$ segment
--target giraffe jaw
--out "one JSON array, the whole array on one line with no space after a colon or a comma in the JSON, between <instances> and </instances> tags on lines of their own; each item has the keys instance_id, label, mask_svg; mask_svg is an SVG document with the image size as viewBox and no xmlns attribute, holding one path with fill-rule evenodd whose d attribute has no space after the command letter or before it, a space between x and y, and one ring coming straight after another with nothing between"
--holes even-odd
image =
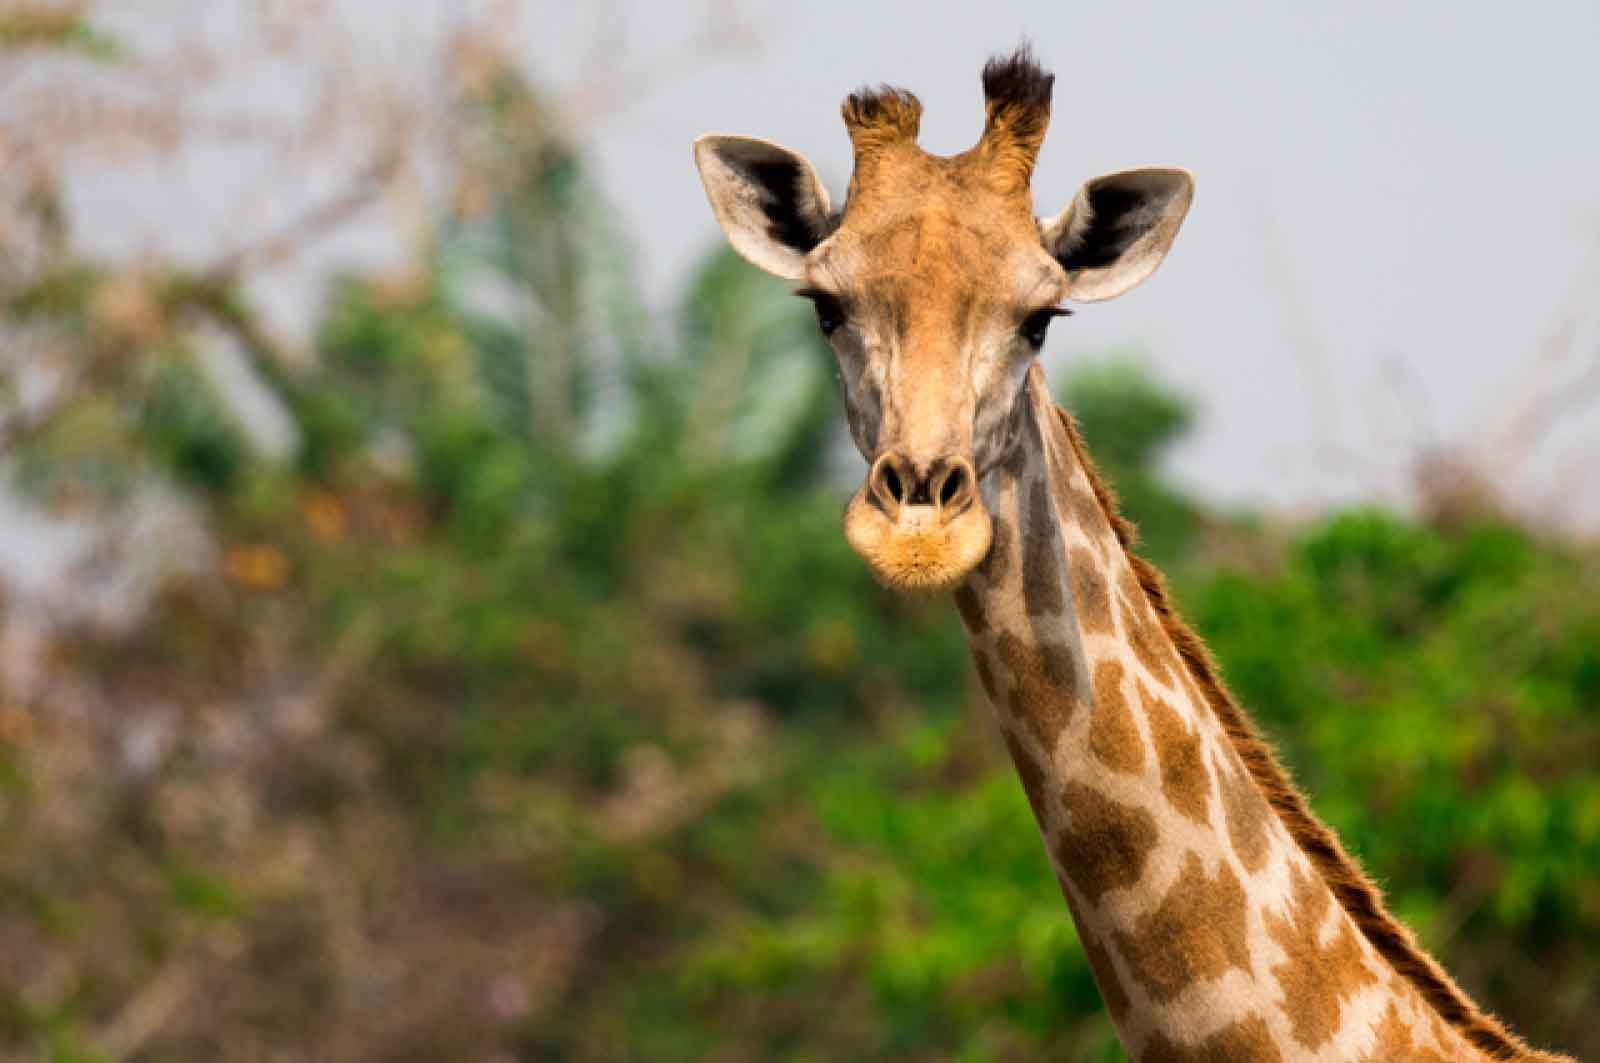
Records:
<instances>
[{"instance_id":1,"label":"giraffe jaw","mask_svg":"<svg viewBox=\"0 0 1600 1063\"><path fill-rule=\"evenodd\" d=\"M849 545L865 562L876 579L890 589L902 592L938 592L956 587L988 554L992 540L992 523L983 505L973 505L951 518L941 519L933 506L904 506L892 519L861 490L851 499L844 516L844 534Z\"/></svg>"}]
</instances>

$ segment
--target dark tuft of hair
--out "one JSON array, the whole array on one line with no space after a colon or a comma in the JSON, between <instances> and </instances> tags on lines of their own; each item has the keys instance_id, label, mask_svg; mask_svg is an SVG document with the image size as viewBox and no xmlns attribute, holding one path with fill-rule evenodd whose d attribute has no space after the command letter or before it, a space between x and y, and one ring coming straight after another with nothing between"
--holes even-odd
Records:
<instances>
[{"instance_id":1,"label":"dark tuft of hair","mask_svg":"<svg viewBox=\"0 0 1600 1063\"><path fill-rule=\"evenodd\" d=\"M1025 43L1009 56L992 58L984 68L982 78L985 95L986 126L976 149L987 161L994 186L1005 194L1027 194L1033 168L1049 123L1054 76L1042 69L1034 59L1030 46Z\"/></svg>"},{"instance_id":2,"label":"dark tuft of hair","mask_svg":"<svg viewBox=\"0 0 1600 1063\"><path fill-rule=\"evenodd\" d=\"M862 131L886 139L900 138L914 140L919 130L923 106L916 96L908 91L887 85L875 87L864 86L849 95L841 108L843 117L853 136Z\"/></svg>"},{"instance_id":3,"label":"dark tuft of hair","mask_svg":"<svg viewBox=\"0 0 1600 1063\"><path fill-rule=\"evenodd\" d=\"M991 105L1006 105L1015 106L1027 111L1049 111L1055 76L1043 69L1035 59L1030 43L1022 43L1010 56L995 56L988 61L983 69L982 80L985 96Z\"/></svg>"}]
</instances>

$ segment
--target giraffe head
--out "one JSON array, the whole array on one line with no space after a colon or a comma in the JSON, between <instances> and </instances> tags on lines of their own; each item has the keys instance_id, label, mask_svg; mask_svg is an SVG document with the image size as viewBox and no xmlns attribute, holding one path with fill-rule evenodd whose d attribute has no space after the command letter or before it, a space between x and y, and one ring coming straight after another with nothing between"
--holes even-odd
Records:
<instances>
[{"instance_id":1,"label":"giraffe head","mask_svg":"<svg viewBox=\"0 0 1600 1063\"><path fill-rule=\"evenodd\" d=\"M761 139L711 135L695 142L695 158L715 215L735 251L775 276L799 282L838 358L851 433L870 468L845 512L845 537L882 582L899 590L952 587L987 556L993 530L978 485L1006 461L1019 443L1025 377L1063 300L1089 302L1112 298L1144 280L1161 262L1189 206L1193 180L1177 169L1134 169L1091 179L1053 218L1034 218L1030 179L1049 119L1053 76L1038 68L1025 48L1008 58L990 60L983 73L987 121L974 147L951 158L931 155L916 144L922 106L912 94L888 87L851 94L841 109L855 154L845 207L837 213L810 163L796 153Z\"/></svg>"}]
</instances>

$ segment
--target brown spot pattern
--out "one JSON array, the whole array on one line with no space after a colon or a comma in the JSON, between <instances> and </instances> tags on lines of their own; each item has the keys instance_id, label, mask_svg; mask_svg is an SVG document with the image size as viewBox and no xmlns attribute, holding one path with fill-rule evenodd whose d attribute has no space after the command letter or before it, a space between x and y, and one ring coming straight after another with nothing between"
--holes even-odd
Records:
<instances>
[{"instance_id":1,"label":"brown spot pattern","mask_svg":"<svg viewBox=\"0 0 1600 1063\"><path fill-rule=\"evenodd\" d=\"M1051 751L1078 705L1077 687L1071 650L1064 643L1046 642L1037 647L1028 645L1010 632L1000 634L997 645L1003 666L1011 681L1010 704L1013 714L1030 728L1044 750Z\"/></svg>"},{"instance_id":2,"label":"brown spot pattern","mask_svg":"<svg viewBox=\"0 0 1600 1063\"><path fill-rule=\"evenodd\" d=\"M1268 933L1286 953L1286 961L1271 968L1285 995L1284 1011L1290 1022L1293 1035L1302 1046L1314 1051L1327 1042L1337 1030L1344 1001L1376 978L1364 963L1359 943L1348 919L1340 919L1332 942L1325 948L1319 943L1321 930L1334 897L1322 880L1296 866L1292 867L1291 911L1284 917L1265 912L1264 921Z\"/></svg>"},{"instance_id":3,"label":"brown spot pattern","mask_svg":"<svg viewBox=\"0 0 1600 1063\"><path fill-rule=\"evenodd\" d=\"M1442 1020L1438 1013L1430 1009L1429 1013L1433 1047L1449 1055L1443 1056L1430 1053L1426 1058L1429 1063L1436 1059L1460 1059L1459 1053L1469 1050L1462 1036ZM1419 1048L1425 1047L1419 1041Z\"/></svg>"},{"instance_id":4,"label":"brown spot pattern","mask_svg":"<svg viewBox=\"0 0 1600 1063\"><path fill-rule=\"evenodd\" d=\"M1125 604L1134 609L1141 619L1145 618L1148 608L1148 597L1140 583L1132 565L1122 566L1118 576L1118 589Z\"/></svg>"},{"instance_id":5,"label":"brown spot pattern","mask_svg":"<svg viewBox=\"0 0 1600 1063\"><path fill-rule=\"evenodd\" d=\"M1375 1029L1376 1038L1371 1052L1362 1058L1362 1063L1448 1063L1445 1057L1427 1047L1413 1043L1411 1032L1394 1003L1390 1003L1381 1021Z\"/></svg>"},{"instance_id":6,"label":"brown spot pattern","mask_svg":"<svg viewBox=\"0 0 1600 1063\"><path fill-rule=\"evenodd\" d=\"M1090 539L1106 539L1109 535L1108 519L1091 491L1083 488L1069 487L1066 492L1067 499L1074 522Z\"/></svg>"},{"instance_id":7,"label":"brown spot pattern","mask_svg":"<svg viewBox=\"0 0 1600 1063\"><path fill-rule=\"evenodd\" d=\"M1278 1063L1282 1057L1264 1020L1257 1014L1232 1023L1198 1044L1177 1044L1158 1032L1153 1035L1140 1056L1140 1063Z\"/></svg>"},{"instance_id":8,"label":"brown spot pattern","mask_svg":"<svg viewBox=\"0 0 1600 1063\"><path fill-rule=\"evenodd\" d=\"M1431 1013L1431 1025L1433 1037L1437 1045L1442 1046L1450 1045L1460 1039L1451 1036L1437 1013Z\"/></svg>"},{"instance_id":9,"label":"brown spot pattern","mask_svg":"<svg viewBox=\"0 0 1600 1063\"><path fill-rule=\"evenodd\" d=\"M990 551L980 569L993 587L1004 586L1010 574L1016 547L1013 523L1001 515L996 514L991 517L992 534Z\"/></svg>"},{"instance_id":10,"label":"brown spot pattern","mask_svg":"<svg viewBox=\"0 0 1600 1063\"><path fill-rule=\"evenodd\" d=\"M1053 616L1060 614L1065 609L1065 597L1059 559L1056 552L1057 541L1056 526L1051 507L1048 483L1036 479L1030 490L1029 514L1024 533L1025 555L1023 572L1025 609L1030 617Z\"/></svg>"},{"instance_id":11,"label":"brown spot pattern","mask_svg":"<svg viewBox=\"0 0 1600 1063\"><path fill-rule=\"evenodd\" d=\"M1178 663L1180 675L1186 692L1197 711L1210 712L1210 702L1202 693L1195 681L1191 670L1180 656Z\"/></svg>"},{"instance_id":12,"label":"brown spot pattern","mask_svg":"<svg viewBox=\"0 0 1600 1063\"><path fill-rule=\"evenodd\" d=\"M1080 941L1097 986L1114 1023L1120 1027L1128 1012L1131 1001L1109 954L1096 937L1082 930L1082 923L1080 919Z\"/></svg>"},{"instance_id":13,"label":"brown spot pattern","mask_svg":"<svg viewBox=\"0 0 1600 1063\"><path fill-rule=\"evenodd\" d=\"M1111 634L1115 631L1108 585L1097 569L1097 562L1090 552L1082 546L1073 546L1069 552L1068 570L1072 591L1074 610L1084 633Z\"/></svg>"},{"instance_id":14,"label":"brown spot pattern","mask_svg":"<svg viewBox=\"0 0 1600 1063\"><path fill-rule=\"evenodd\" d=\"M1004 740L1020 779L1027 799L1037 821L1043 829L1045 822L1046 800L1046 775L1044 769L1027 749L1008 731L1003 731Z\"/></svg>"},{"instance_id":15,"label":"brown spot pattern","mask_svg":"<svg viewBox=\"0 0 1600 1063\"><path fill-rule=\"evenodd\" d=\"M1144 744L1128 702L1122 691L1123 667L1117 660L1104 660L1096 666L1093 679L1093 705L1090 718L1089 749L1092 756L1112 770L1132 774L1142 769L1145 757Z\"/></svg>"},{"instance_id":16,"label":"brown spot pattern","mask_svg":"<svg viewBox=\"0 0 1600 1063\"><path fill-rule=\"evenodd\" d=\"M1053 848L1059 866L1089 902L1094 905L1109 889L1129 887L1138 882L1158 839L1156 821L1146 810L1121 804L1087 786L1069 781L1063 789L1061 800L1069 818L1068 826L1056 836Z\"/></svg>"},{"instance_id":17,"label":"brown spot pattern","mask_svg":"<svg viewBox=\"0 0 1600 1063\"><path fill-rule=\"evenodd\" d=\"M1150 729L1159 764L1164 795L1176 810L1202 827L1210 824L1209 800L1212 789L1211 777L1206 765L1203 747L1198 734L1191 732L1170 704L1154 695L1140 682L1137 688Z\"/></svg>"},{"instance_id":18,"label":"brown spot pattern","mask_svg":"<svg viewBox=\"0 0 1600 1063\"><path fill-rule=\"evenodd\" d=\"M1129 630L1129 637L1134 649L1156 678L1164 680L1169 669L1177 676L1187 676L1188 671L1179 658L1173 640L1168 634L1134 568L1130 565L1123 568L1118 579L1123 608L1123 619Z\"/></svg>"},{"instance_id":19,"label":"brown spot pattern","mask_svg":"<svg viewBox=\"0 0 1600 1063\"><path fill-rule=\"evenodd\" d=\"M976 651L974 655L974 662L979 681L991 705L999 706L998 689L992 661L988 654L982 651Z\"/></svg>"},{"instance_id":20,"label":"brown spot pattern","mask_svg":"<svg viewBox=\"0 0 1600 1063\"><path fill-rule=\"evenodd\" d=\"M1122 616L1126 639L1141 664L1152 678L1163 683L1169 680L1169 662L1173 660L1172 650L1164 632L1148 618L1148 612L1141 614L1124 599L1122 605Z\"/></svg>"},{"instance_id":21,"label":"brown spot pattern","mask_svg":"<svg viewBox=\"0 0 1600 1063\"><path fill-rule=\"evenodd\" d=\"M1215 879L1208 877L1198 856L1190 852L1181 872L1158 907L1140 919L1131 931L1119 930L1115 940L1132 974L1157 1002L1170 1001L1193 983L1213 980L1234 967L1249 972L1246 918L1247 897L1238 878L1227 863L1220 864Z\"/></svg>"},{"instance_id":22,"label":"brown spot pattern","mask_svg":"<svg viewBox=\"0 0 1600 1063\"><path fill-rule=\"evenodd\" d=\"M1213 764L1219 784L1223 808L1234 851L1247 871L1255 873L1265 865L1268 854L1268 829L1272 812L1266 800L1240 765L1219 761Z\"/></svg>"},{"instance_id":23,"label":"brown spot pattern","mask_svg":"<svg viewBox=\"0 0 1600 1063\"><path fill-rule=\"evenodd\" d=\"M990 627L977 594L969 584L963 584L954 591L954 598L958 611L969 634L975 637L985 634Z\"/></svg>"}]
</instances>

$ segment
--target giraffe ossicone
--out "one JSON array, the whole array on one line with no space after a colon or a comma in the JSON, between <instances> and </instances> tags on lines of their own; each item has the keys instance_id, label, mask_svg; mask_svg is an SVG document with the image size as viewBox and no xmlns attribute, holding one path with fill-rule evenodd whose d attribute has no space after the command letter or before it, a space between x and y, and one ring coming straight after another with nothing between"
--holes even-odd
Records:
<instances>
[{"instance_id":1,"label":"giraffe ossicone","mask_svg":"<svg viewBox=\"0 0 1600 1063\"><path fill-rule=\"evenodd\" d=\"M911 93L889 87L853 93L841 108L855 157L846 199L839 211L806 159L766 140L702 136L694 154L714 212L733 248L760 269L799 282L838 358L849 426L869 471L845 511L845 537L881 581L895 590L952 590L982 680L1109 1013L1130 1058L1145 1061L1557 1061L1529 1048L1466 997L1385 908L1380 894L1308 806L1220 680L1204 647L1173 613L1159 574L1131 550L1132 533L1091 463L1069 415L1055 406L1036 356L1061 303L1107 300L1144 281L1164 259L1190 206L1194 182L1179 168L1133 169L1088 180L1053 217L1035 218L1030 180L1049 119L1053 80L1024 49L984 67L985 123L977 144L955 157L932 156L916 144L922 106Z\"/></svg>"}]
</instances>

